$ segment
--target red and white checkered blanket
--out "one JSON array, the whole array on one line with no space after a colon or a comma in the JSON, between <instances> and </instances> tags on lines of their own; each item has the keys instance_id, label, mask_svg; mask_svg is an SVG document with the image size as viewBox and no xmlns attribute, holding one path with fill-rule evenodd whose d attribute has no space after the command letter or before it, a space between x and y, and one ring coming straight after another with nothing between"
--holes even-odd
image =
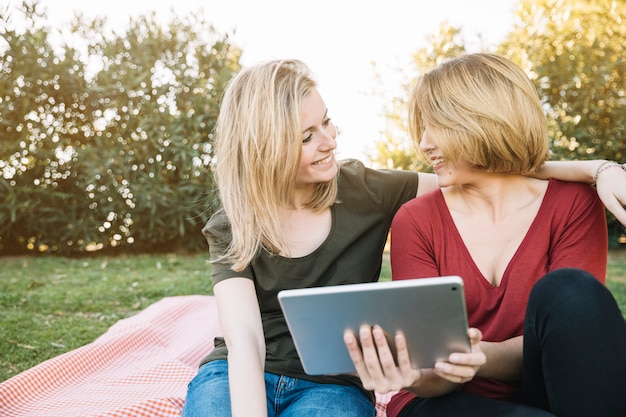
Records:
<instances>
[{"instance_id":1,"label":"red and white checkered blanket","mask_svg":"<svg viewBox=\"0 0 626 417\"><path fill-rule=\"evenodd\" d=\"M195 376L199 362L213 347L213 338L220 334L214 297L209 296L182 296L164 298L134 316L118 321L107 332L90 344L51 359L23 372L0 384L0 417L168 417L180 416L184 401L188 382ZM389 395L378 396L377 417L384 417Z\"/></svg>"}]
</instances>

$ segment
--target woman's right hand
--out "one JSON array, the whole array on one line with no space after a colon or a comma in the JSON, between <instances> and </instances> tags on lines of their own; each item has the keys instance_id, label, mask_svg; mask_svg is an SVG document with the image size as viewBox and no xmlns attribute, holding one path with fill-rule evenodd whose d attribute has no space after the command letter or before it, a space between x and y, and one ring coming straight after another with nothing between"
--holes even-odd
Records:
<instances>
[{"instance_id":1,"label":"woman's right hand","mask_svg":"<svg viewBox=\"0 0 626 417\"><path fill-rule=\"evenodd\" d=\"M406 340L400 332L393 338L396 346L397 365L390 347L384 330L379 326L362 325L359 331L358 339L354 332L348 331L344 334L344 340L356 369L357 373L366 389L383 394L412 385L421 378L421 370L413 369L410 363Z\"/></svg>"},{"instance_id":2,"label":"woman's right hand","mask_svg":"<svg viewBox=\"0 0 626 417\"><path fill-rule=\"evenodd\" d=\"M413 392L426 396L435 396L450 392L461 384L470 381L485 362L486 358L479 345L482 335L480 331L474 328L468 329L468 335L470 339L471 349L470 353L452 353L447 362L437 362L434 369L416 369L411 366L406 338L401 333L395 334L394 341L397 349L396 353L397 363L387 339L385 332L380 326L362 326L359 330L359 338L353 332L347 331L344 335L344 340L359 376L365 388L382 394L403 389L409 389Z\"/></svg>"}]
</instances>

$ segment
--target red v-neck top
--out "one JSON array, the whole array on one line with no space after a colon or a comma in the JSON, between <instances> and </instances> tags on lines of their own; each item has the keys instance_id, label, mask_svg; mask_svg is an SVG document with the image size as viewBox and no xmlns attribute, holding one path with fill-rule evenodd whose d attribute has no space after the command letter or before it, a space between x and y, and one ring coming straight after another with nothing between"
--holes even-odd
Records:
<instances>
[{"instance_id":1,"label":"red v-neck top","mask_svg":"<svg viewBox=\"0 0 626 417\"><path fill-rule=\"evenodd\" d=\"M494 286L486 280L472 259L454 223L440 189L404 204L393 220L391 232L391 259L393 280L434 276L457 275L462 277L464 282L469 325L481 330L485 341L499 342L522 334L525 310L530 290L537 281L550 271L565 267L577 267L587 271L605 283L608 240L604 207L593 188L587 185L550 180L546 193L537 215L505 271L499 286ZM517 386L496 381L477 378L464 385L463 389L493 398L508 398L517 390ZM387 411L389 417L395 417L405 404L414 398L413 394L401 390L390 402Z\"/></svg>"}]
</instances>

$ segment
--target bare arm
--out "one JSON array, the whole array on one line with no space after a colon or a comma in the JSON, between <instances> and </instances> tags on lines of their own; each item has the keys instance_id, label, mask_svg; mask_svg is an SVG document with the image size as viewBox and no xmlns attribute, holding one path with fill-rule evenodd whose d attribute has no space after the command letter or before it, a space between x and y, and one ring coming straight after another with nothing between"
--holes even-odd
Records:
<instances>
[{"instance_id":1,"label":"bare arm","mask_svg":"<svg viewBox=\"0 0 626 417\"><path fill-rule=\"evenodd\" d=\"M477 371L477 376L503 381L517 381L521 380L523 351L523 335L500 342L480 342L481 349L486 357L486 363Z\"/></svg>"},{"instance_id":2,"label":"bare arm","mask_svg":"<svg viewBox=\"0 0 626 417\"><path fill-rule=\"evenodd\" d=\"M581 161L549 161L543 164L539 170L530 176L543 179L551 178L571 182L580 182L590 184L596 183L597 192L606 209L611 212L622 225L626 226L626 184L626 165L609 162L606 166L607 160L583 160ZM420 172L417 196L430 192L438 187L436 175ZM603 169L598 173L599 168Z\"/></svg>"},{"instance_id":3,"label":"bare arm","mask_svg":"<svg viewBox=\"0 0 626 417\"><path fill-rule=\"evenodd\" d=\"M545 179L553 178L564 181L575 182L581 182L591 184L595 182L594 177L595 173L604 160L584 160L582 161L549 161L543 164L539 170L536 173L529 175L536 178Z\"/></svg>"},{"instance_id":4,"label":"bare arm","mask_svg":"<svg viewBox=\"0 0 626 417\"><path fill-rule=\"evenodd\" d=\"M542 179L549 179L551 178L571 182L579 182L591 184L595 183L596 179L594 177L598 169L607 160L584 160L580 161L547 161L534 173L528 175L532 177ZM419 181L417 195L422 195L438 188L437 180L435 174L419 172Z\"/></svg>"},{"instance_id":5,"label":"bare arm","mask_svg":"<svg viewBox=\"0 0 626 417\"><path fill-rule=\"evenodd\" d=\"M626 226L626 211L624 207L626 204L626 166L623 164L618 164L604 160L590 160L586 161L550 161L545 163L533 176L541 179L553 178L565 181L580 182L591 184L596 183L597 192L606 209L610 211L622 225Z\"/></svg>"},{"instance_id":6,"label":"bare arm","mask_svg":"<svg viewBox=\"0 0 626 417\"><path fill-rule=\"evenodd\" d=\"M253 281L245 278L231 278L217 283L214 287L218 310L219 319L228 349L228 364L232 414L233 417L254 416L267 417L266 393L264 378L265 343L259 308Z\"/></svg>"},{"instance_id":7,"label":"bare arm","mask_svg":"<svg viewBox=\"0 0 626 417\"><path fill-rule=\"evenodd\" d=\"M418 183L417 196L420 196L434 190L438 188L437 178L435 174L428 173L418 172L418 179L419 177Z\"/></svg>"}]
</instances>

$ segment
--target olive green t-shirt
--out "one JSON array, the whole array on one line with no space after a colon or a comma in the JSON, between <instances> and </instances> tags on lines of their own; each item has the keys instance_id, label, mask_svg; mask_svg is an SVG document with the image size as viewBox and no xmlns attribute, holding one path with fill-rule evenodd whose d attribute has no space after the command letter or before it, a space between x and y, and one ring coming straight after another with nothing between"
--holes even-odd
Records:
<instances>
[{"instance_id":1,"label":"olive green t-shirt","mask_svg":"<svg viewBox=\"0 0 626 417\"><path fill-rule=\"evenodd\" d=\"M254 281L260 308L266 344L266 372L318 382L361 386L359 379L351 375L311 376L304 372L277 299L277 293L284 289L336 285L377 281L380 273L383 251L392 218L401 205L416 195L418 176L416 172L388 170L375 170L367 168L360 162L355 160L340 161L337 203L331 207L332 223L330 233L321 246L307 256L296 258L287 258L262 251L247 268L240 272L233 271L229 263L217 262L212 264L212 276L213 284L232 277L245 277ZM208 242L212 259L218 259L228 247L229 225L226 215L220 209L208 222L203 230ZM201 363L227 358L227 348L222 338L216 338L215 348Z\"/></svg>"}]
</instances>

